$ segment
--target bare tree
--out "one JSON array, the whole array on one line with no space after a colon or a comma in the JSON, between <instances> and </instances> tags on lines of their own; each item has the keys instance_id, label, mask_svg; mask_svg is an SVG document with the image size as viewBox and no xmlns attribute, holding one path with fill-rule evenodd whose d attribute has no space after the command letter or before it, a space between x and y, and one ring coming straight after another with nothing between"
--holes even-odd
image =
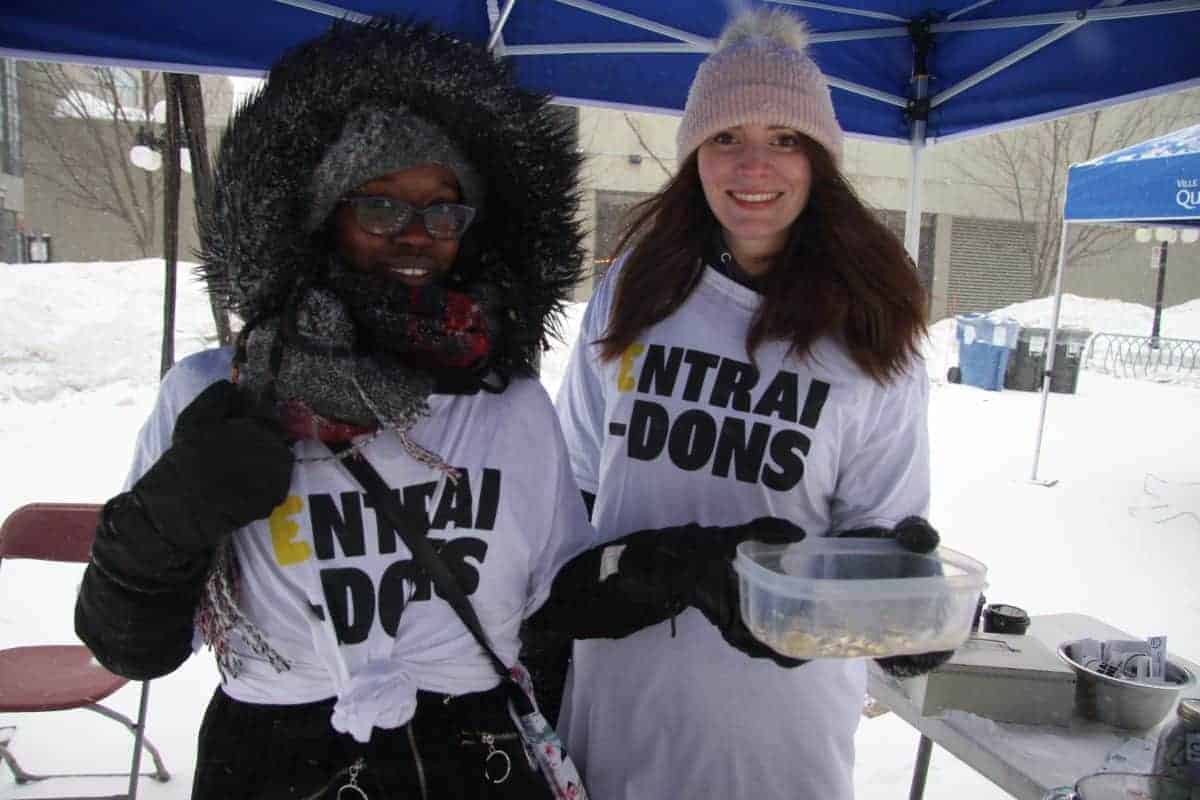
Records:
<instances>
[{"instance_id":1,"label":"bare tree","mask_svg":"<svg viewBox=\"0 0 1200 800\"><path fill-rule=\"evenodd\" d=\"M89 67L42 62L27 62L22 71L22 96L27 105L24 120L38 145L27 148L26 169L57 189L64 201L81 208L105 213L124 224L135 247L143 257L152 255L159 240L159 211L162 187L162 177L130 164L128 153L137 140L138 131L150 129L155 105L164 98L160 73L117 68Z\"/></svg>"},{"instance_id":2,"label":"bare tree","mask_svg":"<svg viewBox=\"0 0 1200 800\"><path fill-rule=\"evenodd\" d=\"M624 120L634 135L640 148L647 154L648 154L667 179L671 178L674 174L672 170L653 150L647 142L640 127L630 114L626 112L622 115Z\"/></svg>"},{"instance_id":3,"label":"bare tree","mask_svg":"<svg viewBox=\"0 0 1200 800\"><path fill-rule=\"evenodd\" d=\"M199 155L208 151L204 109L213 105L197 76L173 75L181 99L169 105L163 73L29 61L21 73L25 124L36 143L27 148L26 169L54 188L59 199L76 207L108 215L125 227L130 244L140 256L164 255L172 271L179 232L165 230L163 212L178 214L178 201L164 207L164 186L171 170L146 171L130 162L130 149L144 136L161 149L163 129L181 123L193 155L193 181L198 207L210 203L211 179L207 157ZM213 301L213 312L219 339L224 344L231 340L228 317ZM164 154L164 165L169 167L174 148Z\"/></svg>"},{"instance_id":4,"label":"bare tree","mask_svg":"<svg viewBox=\"0 0 1200 800\"><path fill-rule=\"evenodd\" d=\"M1061 218L1068 166L1200 120L1200 92L1192 91L1086 112L985 137L964 145L960 154L947 159L950 167L1010 207L1020 222L1030 224L1034 232L1028 252L1034 297L1051 293L1062 233ZM1126 234L1105 226L1090 225L1073 227L1065 255L1071 264L1112 251Z\"/></svg>"}]
</instances>

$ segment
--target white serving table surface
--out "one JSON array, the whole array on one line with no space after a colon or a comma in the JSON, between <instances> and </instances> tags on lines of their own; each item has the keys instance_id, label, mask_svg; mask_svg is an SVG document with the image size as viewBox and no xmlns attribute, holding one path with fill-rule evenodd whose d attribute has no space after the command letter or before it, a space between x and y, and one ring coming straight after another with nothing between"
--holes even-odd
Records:
<instances>
[{"instance_id":1,"label":"white serving table surface","mask_svg":"<svg viewBox=\"0 0 1200 800\"><path fill-rule=\"evenodd\" d=\"M1052 789L1072 785L1082 776L1101 771L1150 772L1158 728L1148 732L1133 732L1075 717L1068 726L1026 725L998 722L956 710L931 717L922 716L908 696L904 681L897 681L871 662L868 683L869 694L919 731L921 735L909 800L921 799L933 743L938 744L1018 800L1043 800ZM1039 640L1054 653L1061 642L1088 637L1099 639L1129 639L1136 638L1091 616L1069 613L1033 616L1027 634ZM1200 667L1171 653L1170 658L1200 676Z\"/></svg>"}]
</instances>

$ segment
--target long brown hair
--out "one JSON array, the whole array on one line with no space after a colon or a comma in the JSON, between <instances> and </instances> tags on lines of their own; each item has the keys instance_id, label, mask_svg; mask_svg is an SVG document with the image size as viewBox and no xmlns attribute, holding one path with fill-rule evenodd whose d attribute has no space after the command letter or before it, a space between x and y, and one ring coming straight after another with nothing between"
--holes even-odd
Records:
<instances>
[{"instance_id":1,"label":"long brown hair","mask_svg":"<svg viewBox=\"0 0 1200 800\"><path fill-rule=\"evenodd\" d=\"M746 347L751 356L764 340L790 341L793 354L806 356L821 335L839 338L856 364L881 384L902 372L916 356L926 327L926 300L916 272L901 243L861 201L824 148L802 136L812 173L810 196L804 210L793 224L787 243L770 268L755 284L763 299L746 333ZM605 336L599 340L603 359L611 359L621 354L644 330L671 315L686 300L704 271L703 258L720 226L705 201L699 174L697 154L693 152L661 191L634 207L632 220L619 240L614 257L633 245L619 276L613 312Z\"/></svg>"}]
</instances>

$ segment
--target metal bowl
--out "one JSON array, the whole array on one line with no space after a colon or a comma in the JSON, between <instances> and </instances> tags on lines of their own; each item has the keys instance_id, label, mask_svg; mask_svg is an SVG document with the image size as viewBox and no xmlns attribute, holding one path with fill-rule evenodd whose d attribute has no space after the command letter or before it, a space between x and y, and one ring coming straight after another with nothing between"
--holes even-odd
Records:
<instances>
[{"instance_id":1,"label":"metal bowl","mask_svg":"<svg viewBox=\"0 0 1200 800\"><path fill-rule=\"evenodd\" d=\"M1144 800L1149 797L1155 800L1195 800L1200 797L1200 788L1189 783L1161 775L1113 772L1091 774L1083 777L1072 787L1063 787L1052 790L1042 800Z\"/></svg>"},{"instance_id":2,"label":"metal bowl","mask_svg":"<svg viewBox=\"0 0 1200 800\"><path fill-rule=\"evenodd\" d=\"M1075 709L1081 716L1128 730L1143 731L1153 728L1174 710L1182 692L1196 684L1196 678L1190 670L1168 659L1165 671L1167 685L1154 685L1105 675L1081 665L1068 655L1068 648L1075 642L1066 642L1058 647L1058 655L1076 674Z\"/></svg>"}]
</instances>

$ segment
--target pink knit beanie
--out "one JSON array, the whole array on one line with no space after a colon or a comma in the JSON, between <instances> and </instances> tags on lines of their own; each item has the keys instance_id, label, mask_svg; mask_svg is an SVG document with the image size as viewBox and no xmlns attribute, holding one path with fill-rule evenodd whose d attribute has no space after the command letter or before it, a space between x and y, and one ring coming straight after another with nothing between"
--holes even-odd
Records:
<instances>
[{"instance_id":1,"label":"pink knit beanie","mask_svg":"<svg viewBox=\"0 0 1200 800\"><path fill-rule=\"evenodd\" d=\"M677 134L677 158L682 161L710 136L726 128L748 123L787 126L807 135L825 147L836 163L841 164L843 132L835 116L827 80L807 53L809 33L802 19L783 9L759 10L742 13L725 28L715 50L700 66L689 91L682 121Z\"/></svg>"}]
</instances>

